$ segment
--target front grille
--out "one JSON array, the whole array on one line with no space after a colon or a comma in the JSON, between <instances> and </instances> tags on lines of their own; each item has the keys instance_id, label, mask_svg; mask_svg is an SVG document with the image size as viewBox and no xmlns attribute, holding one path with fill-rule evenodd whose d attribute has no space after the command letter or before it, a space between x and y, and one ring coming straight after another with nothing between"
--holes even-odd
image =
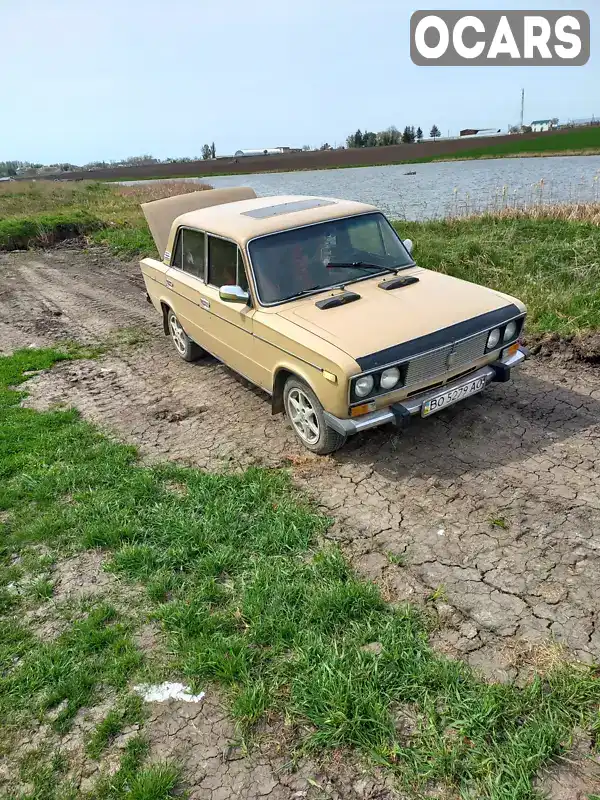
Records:
<instances>
[{"instance_id":1,"label":"front grille","mask_svg":"<svg viewBox=\"0 0 600 800\"><path fill-rule=\"evenodd\" d=\"M446 372L468 366L485 355L485 350L488 334L488 330L482 333L457 343L452 343L432 352L416 357L409 362L406 374L405 386L409 386L432 379Z\"/></svg>"}]
</instances>

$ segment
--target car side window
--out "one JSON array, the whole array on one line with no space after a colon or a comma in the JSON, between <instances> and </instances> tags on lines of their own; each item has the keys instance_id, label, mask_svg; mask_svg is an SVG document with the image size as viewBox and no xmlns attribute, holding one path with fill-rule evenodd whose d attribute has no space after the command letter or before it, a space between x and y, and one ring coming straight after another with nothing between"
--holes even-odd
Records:
<instances>
[{"instance_id":1,"label":"car side window","mask_svg":"<svg viewBox=\"0 0 600 800\"><path fill-rule=\"evenodd\" d=\"M208 283L218 288L224 285L235 285L237 280L238 248L234 243L215 237L209 235L208 246L209 257L208 272Z\"/></svg>"},{"instance_id":2,"label":"car side window","mask_svg":"<svg viewBox=\"0 0 600 800\"><path fill-rule=\"evenodd\" d=\"M181 232L182 248L182 254L181 269L203 280L205 279L205 234L202 232L183 228Z\"/></svg>"}]
</instances>

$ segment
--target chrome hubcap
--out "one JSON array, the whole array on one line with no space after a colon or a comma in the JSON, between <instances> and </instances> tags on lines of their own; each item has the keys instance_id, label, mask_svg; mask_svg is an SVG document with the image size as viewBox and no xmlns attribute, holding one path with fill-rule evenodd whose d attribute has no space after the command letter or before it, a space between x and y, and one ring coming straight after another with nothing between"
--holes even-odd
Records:
<instances>
[{"instance_id":1,"label":"chrome hubcap","mask_svg":"<svg viewBox=\"0 0 600 800\"><path fill-rule=\"evenodd\" d=\"M313 445L318 441L320 434L320 428L318 418L309 398L300 388L293 388L288 395L288 414L293 426L295 430L302 439L309 444Z\"/></svg>"},{"instance_id":2,"label":"chrome hubcap","mask_svg":"<svg viewBox=\"0 0 600 800\"><path fill-rule=\"evenodd\" d=\"M182 355L184 355L186 351L186 341L185 334L182 327L176 317L175 314L171 313L168 320L169 327L173 341L178 352Z\"/></svg>"}]
</instances>

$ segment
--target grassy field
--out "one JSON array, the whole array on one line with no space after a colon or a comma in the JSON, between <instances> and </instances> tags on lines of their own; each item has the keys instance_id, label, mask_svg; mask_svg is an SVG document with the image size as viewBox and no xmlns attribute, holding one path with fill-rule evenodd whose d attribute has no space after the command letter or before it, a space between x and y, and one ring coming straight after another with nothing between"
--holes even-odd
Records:
<instances>
[{"instance_id":1,"label":"grassy field","mask_svg":"<svg viewBox=\"0 0 600 800\"><path fill-rule=\"evenodd\" d=\"M19 249L50 244L63 239L85 234L94 242L110 245L115 253L129 257L154 252L154 245L140 207L141 203L177 194L211 188L205 184L182 182L169 182L158 185L151 184L140 187L117 186L99 183L82 182L64 183L45 181L0 184L0 249Z\"/></svg>"},{"instance_id":2,"label":"grassy field","mask_svg":"<svg viewBox=\"0 0 600 800\"><path fill-rule=\"evenodd\" d=\"M551 208L524 212L512 211L478 217L421 223L399 222L395 225L403 238L411 238L415 243L415 257L420 266L441 271L458 278L485 285L522 299L527 305L529 312L527 328L530 333L555 332L564 336L600 329L600 210L596 205L577 208Z\"/></svg>"},{"instance_id":3,"label":"grassy field","mask_svg":"<svg viewBox=\"0 0 600 800\"><path fill-rule=\"evenodd\" d=\"M533 206L526 211L507 210L478 217L422 222L396 222L400 235L414 239L417 262L425 267L442 271L457 277L483 284L521 298L529 307L528 331L537 333L554 332L566 336L600 329L600 207L597 203L571 206ZM118 255L128 258L157 254L140 208L141 202L196 189L199 185L186 182L154 184L138 187L118 187L106 184L36 182L28 184L0 184L0 249L47 245L59 239L81 234L88 236L91 241L108 245Z\"/></svg>"},{"instance_id":4,"label":"grassy field","mask_svg":"<svg viewBox=\"0 0 600 800\"><path fill-rule=\"evenodd\" d=\"M36 412L20 406L26 376L68 356L57 352L28 350L0 358L0 752L9 753L17 736L43 722L57 734L67 734L79 709L96 704L109 687L116 695L114 706L88 739L88 755L96 758L125 724L135 719L142 730L127 744L117 773L93 795L118 800L166 800L177 788L176 764L146 765L148 746L143 734L143 710L127 693L127 687L143 668L143 657L133 642L134 623L121 608L92 600L72 611L67 628L50 643L32 635L26 611L50 602L54 591L51 564L72 551L102 548L111 571L146 590L146 600L167 636L171 655L163 680L177 674L197 688L219 685L246 736L265 716L284 718L298 736L299 749L318 752L348 747L387 768L410 793L434 784L483 800L533 800L532 779L551 757L567 751L575 728L600 729L600 686L596 669L552 659L546 671L523 686L485 683L464 664L434 653L427 642L434 618L410 606L388 607L373 584L357 578L337 550L317 544L328 523L296 495L284 473L255 469L236 475L212 474L173 465L142 466L132 448L107 440L73 411ZM70 798L65 758L41 746L20 764L21 778L35 788L30 798Z\"/></svg>"},{"instance_id":5,"label":"grassy field","mask_svg":"<svg viewBox=\"0 0 600 800\"><path fill-rule=\"evenodd\" d=\"M449 153L418 160L422 163L439 160L460 160L484 158L495 158L512 156L582 155L600 153L600 126L576 128L568 132L564 132L533 139L525 140L517 136L507 142L496 143L490 138L490 144L486 146L454 153ZM439 142L441 149L444 142Z\"/></svg>"}]
</instances>

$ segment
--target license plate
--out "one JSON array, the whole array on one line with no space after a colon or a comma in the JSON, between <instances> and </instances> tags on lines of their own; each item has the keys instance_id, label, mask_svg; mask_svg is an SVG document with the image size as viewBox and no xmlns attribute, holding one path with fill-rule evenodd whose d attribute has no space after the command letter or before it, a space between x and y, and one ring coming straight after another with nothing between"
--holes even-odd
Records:
<instances>
[{"instance_id":1,"label":"license plate","mask_svg":"<svg viewBox=\"0 0 600 800\"><path fill-rule=\"evenodd\" d=\"M480 377L442 393L430 399L423 403L420 416L425 417L437 412L469 396L477 393L485 387L485 379Z\"/></svg>"}]
</instances>

